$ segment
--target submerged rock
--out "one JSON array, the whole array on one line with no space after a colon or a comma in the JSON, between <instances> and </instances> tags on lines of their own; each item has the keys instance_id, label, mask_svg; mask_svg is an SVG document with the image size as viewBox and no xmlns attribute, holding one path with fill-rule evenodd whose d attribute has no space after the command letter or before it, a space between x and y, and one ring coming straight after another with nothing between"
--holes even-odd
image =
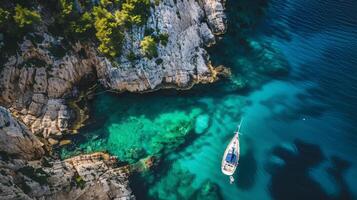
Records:
<instances>
[{"instance_id":1,"label":"submerged rock","mask_svg":"<svg viewBox=\"0 0 357 200\"><path fill-rule=\"evenodd\" d=\"M145 174L142 176L149 176L144 179L150 187L148 194L148 199L155 199L159 200L164 199L180 199L184 200L197 199L218 200L223 199L219 186L215 183L207 180L201 183L196 184L196 176L188 170L177 163L173 163L170 167L166 172L166 175L157 180L149 177L154 175L152 174Z\"/></svg>"},{"instance_id":2,"label":"submerged rock","mask_svg":"<svg viewBox=\"0 0 357 200\"><path fill-rule=\"evenodd\" d=\"M71 140L61 140L59 143L60 146L67 145L71 143Z\"/></svg>"},{"instance_id":3,"label":"submerged rock","mask_svg":"<svg viewBox=\"0 0 357 200\"><path fill-rule=\"evenodd\" d=\"M195 195L195 199L216 200L220 200L223 199L222 195L219 188L218 184L214 183L210 181L204 181L206 182L202 183L199 189L196 193Z\"/></svg>"},{"instance_id":4,"label":"submerged rock","mask_svg":"<svg viewBox=\"0 0 357 200\"><path fill-rule=\"evenodd\" d=\"M209 115L205 114L198 116L195 123L195 132L199 134L204 133L209 126L209 119L210 121Z\"/></svg>"},{"instance_id":5,"label":"submerged rock","mask_svg":"<svg viewBox=\"0 0 357 200\"><path fill-rule=\"evenodd\" d=\"M52 139L54 138L49 138L48 141L50 144L51 145L55 145L59 143L58 140Z\"/></svg>"}]
</instances>

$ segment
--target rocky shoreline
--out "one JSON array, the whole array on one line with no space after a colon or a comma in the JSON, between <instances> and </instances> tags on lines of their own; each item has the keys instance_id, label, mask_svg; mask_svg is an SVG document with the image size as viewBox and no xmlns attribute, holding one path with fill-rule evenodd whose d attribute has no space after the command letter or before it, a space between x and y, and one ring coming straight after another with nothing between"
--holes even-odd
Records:
<instances>
[{"instance_id":1,"label":"rocky shoreline","mask_svg":"<svg viewBox=\"0 0 357 200\"><path fill-rule=\"evenodd\" d=\"M0 198L9 199L37 199L43 196L47 199L123 199L134 198L128 185L128 173L116 167L116 159L106 154L100 153L76 157L61 161L48 155L52 145L58 144L63 135L71 133L78 114L68 102L80 96L80 91L93 85L98 82L105 88L117 91L141 92L152 91L164 88L186 89L197 83L209 83L217 80L220 75L230 73L226 69L213 67L210 63L209 56L205 48L214 45L218 36L225 33L227 28L224 10L224 0L175 1L167 0L162 0L155 8L151 8L151 14L145 27L134 27L132 31L126 33L122 55L113 62L99 54L93 45L78 42L65 48L65 42L63 38L54 36L47 32L46 21L32 37L39 37L41 41L27 38L21 43L19 53L8 58L0 74L0 104L6 108L0 107L1 159L2 181L0 187L2 191ZM168 35L167 45L158 44L158 55L156 59L141 57L133 61L127 60L127 55L133 52L138 55L140 50L140 42L148 28L158 34L163 33ZM59 49L64 52L64 56L58 56L55 52ZM43 179L48 182L42 184Z\"/></svg>"},{"instance_id":2,"label":"rocky shoreline","mask_svg":"<svg viewBox=\"0 0 357 200\"><path fill-rule=\"evenodd\" d=\"M132 199L134 198L128 185L128 169L125 167L116 167L117 159L104 153L95 153L88 155L81 155L62 161L45 156L45 151L41 142L28 130L24 124L15 120L5 108L0 107L0 130L1 136L0 147L1 157L0 164L1 178L0 185L1 192L0 199L105 199Z\"/></svg>"}]
</instances>

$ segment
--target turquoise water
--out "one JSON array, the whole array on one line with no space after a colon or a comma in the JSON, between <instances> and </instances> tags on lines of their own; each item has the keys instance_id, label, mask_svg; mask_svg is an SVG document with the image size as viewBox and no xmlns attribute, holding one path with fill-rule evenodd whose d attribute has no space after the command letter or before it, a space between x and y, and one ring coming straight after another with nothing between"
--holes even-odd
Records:
<instances>
[{"instance_id":1,"label":"turquoise water","mask_svg":"<svg viewBox=\"0 0 357 200\"><path fill-rule=\"evenodd\" d=\"M131 177L131 185L138 199L242 199L246 200L269 199L356 199L357 155L357 88L356 84L357 68L357 3L353 1L286 1L282 0L266 1L228 1L230 29L217 46L209 50L215 64L223 64L232 68L233 78L210 85L197 86L188 91L180 91L168 90L145 94L99 94L91 103L91 116L87 126L81 129L79 134L73 138L73 145L62 149L62 157L78 153L105 150L119 157L123 162L134 163L143 158L154 156L157 161L157 166L146 172L135 174ZM230 186L228 178L220 172L220 163L223 152L241 118L244 119L242 128L240 165L235 175L236 182Z\"/></svg>"}]
</instances>

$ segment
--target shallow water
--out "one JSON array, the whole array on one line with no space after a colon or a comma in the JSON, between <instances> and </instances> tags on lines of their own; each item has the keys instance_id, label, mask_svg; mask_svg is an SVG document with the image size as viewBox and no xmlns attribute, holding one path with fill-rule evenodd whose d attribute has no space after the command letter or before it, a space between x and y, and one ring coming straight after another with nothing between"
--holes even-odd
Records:
<instances>
[{"instance_id":1,"label":"shallow water","mask_svg":"<svg viewBox=\"0 0 357 200\"><path fill-rule=\"evenodd\" d=\"M231 80L223 80L215 84L195 87L189 91L177 91L169 90L140 95L136 94L127 94L117 95L105 93L97 96L92 103L92 116L88 123L73 140L75 144L62 150L62 156L99 150L106 150L127 162L132 163L147 156L154 155L162 159L153 171L134 175L131 180L133 190L138 199L327 199L356 199L357 155L357 19L357 2L351 0L347 1L318 0L314 1L295 0L253 1L228 1L231 22L229 33L210 51L214 64L223 64L232 68L233 76ZM228 178L220 172L221 157L240 118L244 118L242 129L240 165L235 175L236 182L230 186ZM290 69L290 73L286 76L286 69Z\"/></svg>"}]
</instances>

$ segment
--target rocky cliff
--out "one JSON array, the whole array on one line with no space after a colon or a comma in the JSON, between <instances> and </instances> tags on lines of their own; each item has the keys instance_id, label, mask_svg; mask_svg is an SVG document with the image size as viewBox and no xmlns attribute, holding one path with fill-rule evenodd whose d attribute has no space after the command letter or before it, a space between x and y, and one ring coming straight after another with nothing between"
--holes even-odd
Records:
<instances>
[{"instance_id":1,"label":"rocky cliff","mask_svg":"<svg viewBox=\"0 0 357 200\"><path fill-rule=\"evenodd\" d=\"M0 107L0 152L6 152L6 154L14 156L18 158L27 160L39 158L43 156L44 152L43 147L42 149L43 144L31 133L23 123L19 122L11 116L11 115L4 107Z\"/></svg>"},{"instance_id":2,"label":"rocky cliff","mask_svg":"<svg viewBox=\"0 0 357 200\"><path fill-rule=\"evenodd\" d=\"M42 137L47 138L51 135L59 136L67 131L71 124L70 120L74 117L66 102L67 99L76 97L75 91L77 90L77 85L80 81L89 77L95 77L95 60L79 56L78 52L84 48L82 47L73 46L73 50L69 51L64 57L57 59L45 48L53 45L56 41L47 34L43 34L44 38L41 43L35 44L29 40L25 40L21 46L21 54L10 57L1 73L0 82L0 87L1 91L0 102L4 105L9 108L11 112L28 126L33 133L38 134L42 134Z\"/></svg>"},{"instance_id":3,"label":"rocky cliff","mask_svg":"<svg viewBox=\"0 0 357 200\"><path fill-rule=\"evenodd\" d=\"M13 118L9 112L4 108L0 106L0 199L85 199L134 199L128 184L128 167L117 168L117 159L106 154L98 153L78 156L62 161L44 156L44 150L40 141L20 122Z\"/></svg>"},{"instance_id":4,"label":"rocky cliff","mask_svg":"<svg viewBox=\"0 0 357 200\"><path fill-rule=\"evenodd\" d=\"M205 47L209 46L215 43L215 35L223 34L226 30L226 19L223 10L223 5L219 0L185 1L180 1L164 0L151 11L151 15L146 26L134 29L131 33L127 33L124 48L123 54L120 58L120 66L116 68L109 65L101 70L98 70L101 83L107 87L121 91L126 90L134 92L141 91L152 90L164 87L189 88L193 83L207 82L211 82L215 80L216 76L214 69L211 65ZM159 44L158 49L158 57L155 59L150 59L143 57L131 63L126 57L131 51L136 55L140 55L140 41L144 36L146 30L152 30L155 35L163 34L168 35L168 40L167 44Z\"/></svg>"},{"instance_id":5,"label":"rocky cliff","mask_svg":"<svg viewBox=\"0 0 357 200\"><path fill-rule=\"evenodd\" d=\"M210 63L209 57L205 48L215 44L217 37L226 31L226 20L224 12L224 0L162 0L151 2L158 5L151 7L151 14L146 24L142 27L136 27L125 33L125 39L121 56L112 61L98 53L94 44L76 42L68 44L65 38L52 35L47 31L47 24L46 20L34 33L28 34L20 44L20 48L16 55L10 56L0 70L0 105L7 107L0 107L0 199L133 199L127 180L128 172L126 168L116 168L116 159L106 154L100 153L75 157L64 161L48 157L44 146L51 144L57 144L57 140L71 131L74 119L78 117L68 101L78 98L80 91L93 85L98 82L105 88L120 91L141 92L172 87L180 89L186 89L197 83L207 83L215 81L219 72ZM157 58L148 58L140 55L140 43L149 29L154 34L167 36L167 42L157 44ZM130 54L138 55L135 60L127 60Z\"/></svg>"},{"instance_id":6,"label":"rocky cliff","mask_svg":"<svg viewBox=\"0 0 357 200\"><path fill-rule=\"evenodd\" d=\"M210 62L205 47L212 45L216 40L215 35L223 34L226 29L226 22L223 5L220 0L203 0L199 1L189 0L179 1L163 0L156 6L151 8L151 14L145 27L134 27L131 31L126 33L126 37L122 55L112 62L99 54L91 44L82 45L78 42L69 47L64 45L66 39L53 36L46 32L46 23L36 32L25 38L17 55L11 56L3 67L0 77L0 103L8 107L13 114L27 125L31 131L45 138L60 138L62 134L67 133L72 124L75 113L69 108L67 100L77 97L80 83L89 86L98 80L106 88L121 91L141 92L170 87L181 88L190 88L193 84L211 82L217 79L217 72ZM133 61L127 60L128 54L140 55L140 42L144 36L146 30L152 30L153 34L164 34L168 36L166 44L158 44L158 57L152 59L142 56Z\"/></svg>"}]
</instances>

